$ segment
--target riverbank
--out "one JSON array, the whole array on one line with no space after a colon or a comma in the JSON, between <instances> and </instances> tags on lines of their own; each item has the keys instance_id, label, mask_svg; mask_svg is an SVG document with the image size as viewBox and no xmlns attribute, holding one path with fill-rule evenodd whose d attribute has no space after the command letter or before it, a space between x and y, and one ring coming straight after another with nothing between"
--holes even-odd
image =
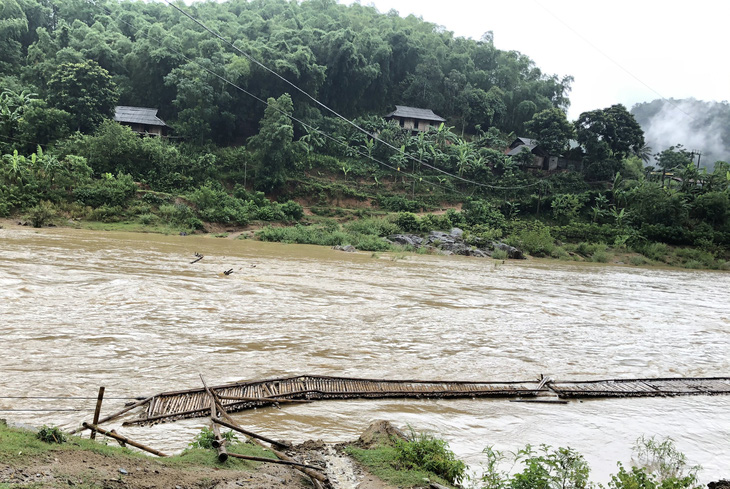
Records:
<instances>
[{"instance_id":1,"label":"riverbank","mask_svg":"<svg viewBox=\"0 0 730 489\"><path fill-rule=\"evenodd\" d=\"M120 231L169 235L200 234L218 239L248 239L299 244L309 244L333 247L344 251L391 252L401 257L408 253L444 255L460 254L480 258L491 258L496 260L541 258L563 262L589 262L620 266L730 270L730 261L722 254L715 254L695 248L674 247L659 243L649 243L635 248L624 243L618 246L587 242L567 243L553 240L548 229L522 232L519 238L507 238L502 242L468 232L455 235L438 231L418 234L402 234L404 226L398 223L399 216L388 216L377 219L364 219L341 225L335 222L322 222L317 219L300 224L291 225L254 222L246 226L226 226L215 223L206 223L201 231L187 231L171 223L147 224L135 221L105 222L68 219L52 219L45 226L102 231ZM12 229L30 226L30 222L21 217L0 219L0 228ZM414 225L404 227L412 230Z\"/></svg>"},{"instance_id":2,"label":"riverbank","mask_svg":"<svg viewBox=\"0 0 730 489\"><path fill-rule=\"evenodd\" d=\"M9 426L0 419L0 488L63 488L67 487L96 488L120 487L138 489L154 487L173 488L241 488L245 489L283 487L294 489L307 489L313 486L308 477L291 466L242 460L230 457L224 462L219 462L214 449L189 448L178 455L167 457L154 457L117 446L114 441L101 435L94 441L77 436L67 437L57 431L52 438L38 436L38 430ZM294 447L290 454L310 465L321 467L333 489L396 489L396 485L386 482L368 469L368 453L392 446L391 434L401 432L386 422L379 422L370 427L357 442L334 445L311 441ZM452 488L444 479L427 470L403 466L396 469L392 450L385 458L380 451L378 463L369 465L399 487L430 487L430 481L437 483L433 487ZM277 460L270 452L256 445L234 441L227 446L228 452ZM350 456L355 451L359 456Z\"/></svg>"}]
</instances>

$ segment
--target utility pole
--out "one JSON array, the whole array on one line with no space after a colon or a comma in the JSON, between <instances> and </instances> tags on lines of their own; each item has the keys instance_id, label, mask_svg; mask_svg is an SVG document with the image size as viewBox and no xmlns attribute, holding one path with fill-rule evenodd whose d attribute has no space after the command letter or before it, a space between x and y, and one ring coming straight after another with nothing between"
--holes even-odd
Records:
<instances>
[{"instance_id":1,"label":"utility pole","mask_svg":"<svg viewBox=\"0 0 730 489\"><path fill-rule=\"evenodd\" d=\"M696 150L692 150L690 153L690 158L691 156L692 161L694 161L695 154L697 157L697 166L698 170L700 167L700 163L702 154L701 151Z\"/></svg>"}]
</instances>

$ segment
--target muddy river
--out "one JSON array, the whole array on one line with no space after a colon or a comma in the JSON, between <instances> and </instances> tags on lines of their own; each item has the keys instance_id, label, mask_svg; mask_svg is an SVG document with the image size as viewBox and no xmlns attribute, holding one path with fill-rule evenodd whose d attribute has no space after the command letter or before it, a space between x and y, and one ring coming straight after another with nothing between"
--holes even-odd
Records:
<instances>
[{"instance_id":1,"label":"muddy river","mask_svg":"<svg viewBox=\"0 0 730 489\"><path fill-rule=\"evenodd\" d=\"M502 262L474 258L337 252L323 247L277 244L223 238L7 227L0 230L0 417L16 422L74 427L91 418L99 385L107 387L103 414L118 410L128 398L199 385L201 372L210 384L306 373L363 377L474 380L527 380L544 373L558 379L730 375L730 273L655 269L544 261ZM341 441L354 439L372 420L383 419L439 434L470 464L478 466L484 446L516 451L527 443L572 447L586 455L596 480L606 480L618 461L629 462L632 444L641 435L673 438L692 464L701 464L703 482L730 476L730 396L651 399L603 400L554 405L515 403L504 400L437 400L334 401L259 410L237 415L242 425L278 439ZM162 450L181 451L205 423L198 419L169 424L121 429L126 435ZM205 258L191 265L196 252Z\"/></svg>"}]
</instances>

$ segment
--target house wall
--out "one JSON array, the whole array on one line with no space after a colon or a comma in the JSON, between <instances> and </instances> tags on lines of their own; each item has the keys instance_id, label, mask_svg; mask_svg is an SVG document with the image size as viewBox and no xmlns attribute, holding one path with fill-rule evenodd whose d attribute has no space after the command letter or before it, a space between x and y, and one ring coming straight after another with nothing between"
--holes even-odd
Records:
<instances>
[{"instance_id":1,"label":"house wall","mask_svg":"<svg viewBox=\"0 0 730 489\"><path fill-rule=\"evenodd\" d=\"M400 126L405 129L414 131L418 131L423 132L428 130L431 125L431 121L423 120L408 118L393 118L398 121Z\"/></svg>"},{"instance_id":2,"label":"house wall","mask_svg":"<svg viewBox=\"0 0 730 489\"><path fill-rule=\"evenodd\" d=\"M142 135L151 135L161 137L166 136L166 132L164 127L160 126L152 126L132 123L132 124L121 122L119 124L125 125L129 127L136 133Z\"/></svg>"}]
</instances>

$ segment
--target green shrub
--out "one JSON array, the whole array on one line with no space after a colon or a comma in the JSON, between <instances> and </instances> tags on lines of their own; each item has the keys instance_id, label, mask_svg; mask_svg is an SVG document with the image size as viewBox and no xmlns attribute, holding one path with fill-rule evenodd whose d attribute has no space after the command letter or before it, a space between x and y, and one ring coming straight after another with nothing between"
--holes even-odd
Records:
<instances>
[{"instance_id":1,"label":"green shrub","mask_svg":"<svg viewBox=\"0 0 730 489\"><path fill-rule=\"evenodd\" d=\"M281 206L281 210L285 217L292 221L299 221L304 215L304 211L302 206L296 202L289 200Z\"/></svg>"},{"instance_id":2,"label":"green shrub","mask_svg":"<svg viewBox=\"0 0 730 489\"><path fill-rule=\"evenodd\" d=\"M195 437L193 441L187 446L191 448L214 449L213 443L215 439L214 431L210 428L204 427ZM233 431L229 431L221 433L222 438L229 444L231 444L238 441L238 438Z\"/></svg>"},{"instance_id":3,"label":"green shrub","mask_svg":"<svg viewBox=\"0 0 730 489\"><path fill-rule=\"evenodd\" d=\"M416 434L411 430L411 441L396 440L395 445L397 462L407 468L423 469L431 472L443 478L452 483L457 484L466 478L466 464L462 461L457 459L455 455L449 448L447 442L425 433Z\"/></svg>"},{"instance_id":4,"label":"green shrub","mask_svg":"<svg viewBox=\"0 0 730 489\"><path fill-rule=\"evenodd\" d=\"M145 213L147 214L142 214L137 217L137 219L141 224L146 225L157 224L155 223L159 222L159 218L157 215L149 213Z\"/></svg>"},{"instance_id":5,"label":"green shrub","mask_svg":"<svg viewBox=\"0 0 730 489\"><path fill-rule=\"evenodd\" d=\"M508 255L507 251L500 249L495 249L492 253L492 258L496 260L504 260L508 258Z\"/></svg>"},{"instance_id":6,"label":"green shrub","mask_svg":"<svg viewBox=\"0 0 730 489\"><path fill-rule=\"evenodd\" d=\"M422 209L421 203L398 196L394 196L386 197L380 196L377 200L378 205L384 209L393 212L409 212L413 213L418 212Z\"/></svg>"},{"instance_id":7,"label":"green shrub","mask_svg":"<svg viewBox=\"0 0 730 489\"><path fill-rule=\"evenodd\" d=\"M141 200L148 204L158 207L171 201L171 197L162 194L151 192L145 192Z\"/></svg>"},{"instance_id":8,"label":"green shrub","mask_svg":"<svg viewBox=\"0 0 730 489\"><path fill-rule=\"evenodd\" d=\"M530 230L526 229L519 234L516 239L510 239L514 246L521 248L525 252L537 257L549 256L555 247L554 241L551 235L549 228L544 227L540 229Z\"/></svg>"},{"instance_id":9,"label":"green shrub","mask_svg":"<svg viewBox=\"0 0 730 489\"><path fill-rule=\"evenodd\" d=\"M135 195L137 187L130 175L126 174L119 174L115 177L107 173L101 179L89 184L79 186L72 191L75 199L85 205L93 207L99 207L103 205L112 206L123 206L129 198Z\"/></svg>"},{"instance_id":10,"label":"green shrub","mask_svg":"<svg viewBox=\"0 0 730 489\"><path fill-rule=\"evenodd\" d=\"M111 222L116 222L122 219L123 209L119 206L110 206L105 204L90 211L86 217L88 220L108 223Z\"/></svg>"},{"instance_id":11,"label":"green shrub","mask_svg":"<svg viewBox=\"0 0 730 489\"><path fill-rule=\"evenodd\" d=\"M198 218L190 207L184 204L163 204L159 210L159 214L164 220L173 224L195 230L203 228L203 222Z\"/></svg>"},{"instance_id":12,"label":"green shrub","mask_svg":"<svg viewBox=\"0 0 730 489\"><path fill-rule=\"evenodd\" d=\"M555 246L550 255L551 257L556 258L562 260L571 260L572 258L571 256L563 247L559 246Z\"/></svg>"},{"instance_id":13,"label":"green shrub","mask_svg":"<svg viewBox=\"0 0 730 489\"><path fill-rule=\"evenodd\" d=\"M640 266L648 264L649 262L647 259L641 256L633 256L629 258L629 263L634 266Z\"/></svg>"},{"instance_id":14,"label":"green shrub","mask_svg":"<svg viewBox=\"0 0 730 489\"><path fill-rule=\"evenodd\" d=\"M427 214L420 219L420 231L424 232L437 231L449 231L453 226L449 219L448 215L441 215Z\"/></svg>"},{"instance_id":15,"label":"green shrub","mask_svg":"<svg viewBox=\"0 0 730 489\"><path fill-rule=\"evenodd\" d=\"M49 443L55 443L59 444L63 443L67 441L67 437L61 429L57 427L51 427L44 425L38 432L36 435L36 438L44 442Z\"/></svg>"},{"instance_id":16,"label":"green shrub","mask_svg":"<svg viewBox=\"0 0 730 489\"><path fill-rule=\"evenodd\" d=\"M612 260L613 256L605 251L606 250L597 250L597 251L593 253L591 257L591 261L601 263L607 263Z\"/></svg>"},{"instance_id":17,"label":"green shrub","mask_svg":"<svg viewBox=\"0 0 730 489\"><path fill-rule=\"evenodd\" d=\"M370 235L383 237L399 233L401 230L400 226L395 222L387 218L366 218L349 222L343 226L348 233L357 234Z\"/></svg>"},{"instance_id":18,"label":"green shrub","mask_svg":"<svg viewBox=\"0 0 730 489\"><path fill-rule=\"evenodd\" d=\"M652 243L638 249L642 254L648 258L655 261L664 261L669 252L669 249L667 245L663 243Z\"/></svg>"},{"instance_id":19,"label":"green shrub","mask_svg":"<svg viewBox=\"0 0 730 489\"><path fill-rule=\"evenodd\" d=\"M414 214L410 212L402 212L398 214L395 222L398 227L404 232L416 232L420 230L420 226L419 224L418 217Z\"/></svg>"},{"instance_id":20,"label":"green shrub","mask_svg":"<svg viewBox=\"0 0 730 489\"><path fill-rule=\"evenodd\" d=\"M56 210L52 203L47 201L42 201L35 206L29 209L27 218L30 220L33 227L39 228L48 223L52 218L56 216Z\"/></svg>"}]
</instances>

